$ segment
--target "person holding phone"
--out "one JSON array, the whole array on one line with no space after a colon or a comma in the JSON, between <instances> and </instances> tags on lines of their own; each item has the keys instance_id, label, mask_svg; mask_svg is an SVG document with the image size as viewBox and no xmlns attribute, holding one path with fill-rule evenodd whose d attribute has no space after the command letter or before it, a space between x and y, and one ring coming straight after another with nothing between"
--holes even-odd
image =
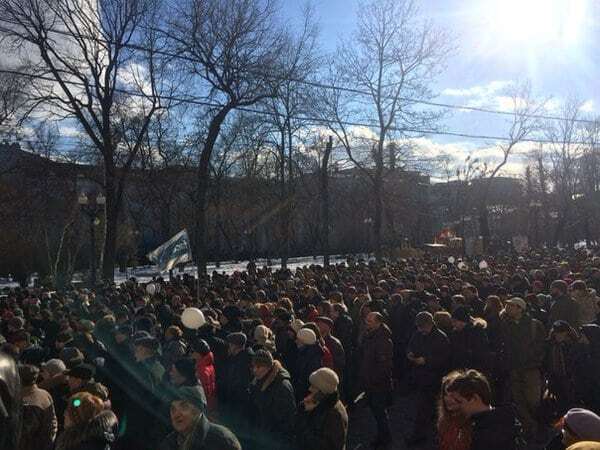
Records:
<instances>
[{"instance_id":1,"label":"person holding phone","mask_svg":"<svg viewBox=\"0 0 600 450\"><path fill-rule=\"evenodd\" d=\"M346 410L339 397L339 378L335 371L328 368L320 368L312 373L309 378L309 387L308 394L300 404L297 418L296 431L296 449L301 450L305 449L318 450L345 450L348 427L348 416Z\"/></svg>"}]
</instances>

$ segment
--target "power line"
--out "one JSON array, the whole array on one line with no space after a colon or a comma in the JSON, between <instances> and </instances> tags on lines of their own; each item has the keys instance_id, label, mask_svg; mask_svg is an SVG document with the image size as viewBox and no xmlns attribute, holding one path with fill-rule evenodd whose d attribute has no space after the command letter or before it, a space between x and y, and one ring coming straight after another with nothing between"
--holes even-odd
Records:
<instances>
[{"instance_id":1,"label":"power line","mask_svg":"<svg viewBox=\"0 0 600 450\"><path fill-rule=\"evenodd\" d=\"M117 44L123 47L146 52L152 52L160 55L195 63L199 63L194 58L157 49L152 49L140 45L128 43L122 43L90 36L86 36L54 29L47 29L47 31L68 37L75 38L86 39L98 43L114 45ZM371 96L372 92L364 91L359 89L340 86L297 78L288 76L284 77L263 72L248 70L247 72L280 81L291 81L296 83L318 88L346 92L361 95ZM490 114L510 116L514 116L514 112L493 109L473 106L451 104L407 97L398 97L399 100L409 103L418 104L429 106ZM595 121L587 119L569 119L562 117L540 114L522 114L522 117L532 118L545 120L570 121L578 123L595 124ZM9 20L0 18L0 22L4 22L13 25L21 26L20 24ZM0 26L0 31L7 33L11 33L15 31ZM165 35L169 34L160 28L153 28L153 31L157 31ZM385 95L383 98L394 99Z\"/></svg>"},{"instance_id":2,"label":"power line","mask_svg":"<svg viewBox=\"0 0 600 450\"><path fill-rule=\"evenodd\" d=\"M395 131L403 133L411 133L419 135L434 135L493 141L511 142L510 138L500 136L471 134L460 132L413 128L409 127L402 128L398 127L389 127L388 131ZM290 118L296 120L303 121L311 125L317 125L328 124L369 128L376 128L380 126L375 123L366 123L347 121L336 121L329 119L315 117L291 115ZM169 95L157 95L156 98L175 102L192 104L201 106L217 108L224 107L221 104L202 101L191 98L186 98ZM53 82L57 81L53 78L41 75L35 75L13 70L0 69L0 73L10 74ZM239 107L235 110L274 117L286 117L276 112L246 107ZM148 95L136 92L132 92L121 88L115 88L114 91L135 97L140 97L148 100ZM535 138L525 138L519 142L525 142L545 144L557 144L557 142L545 139ZM93 84L86 84L79 82L63 80L63 83L75 86L93 88ZM563 142L563 144L585 144L585 142L574 141L569 143Z\"/></svg>"}]
</instances>

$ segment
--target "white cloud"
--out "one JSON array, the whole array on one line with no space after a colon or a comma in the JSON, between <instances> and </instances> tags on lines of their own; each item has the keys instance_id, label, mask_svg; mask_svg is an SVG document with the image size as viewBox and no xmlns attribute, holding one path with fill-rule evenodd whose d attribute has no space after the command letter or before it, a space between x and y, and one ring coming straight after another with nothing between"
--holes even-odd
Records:
<instances>
[{"instance_id":1,"label":"white cloud","mask_svg":"<svg viewBox=\"0 0 600 450\"><path fill-rule=\"evenodd\" d=\"M502 80L496 80L484 85L478 85L467 88L461 88L457 89L449 88L443 90L441 95L452 97L487 97L505 89L512 83L510 81Z\"/></svg>"},{"instance_id":2,"label":"white cloud","mask_svg":"<svg viewBox=\"0 0 600 450\"><path fill-rule=\"evenodd\" d=\"M466 160L469 156L471 161L478 160L481 164L486 163L491 167L499 163L503 157L502 149L499 144L492 143L481 146L469 141L445 142L438 142L426 137L421 137L408 140L415 146L416 156L422 156L428 158L444 158L447 164L440 164L437 170L432 173L433 178L442 179L449 175L453 178L457 169L465 169ZM514 149L507 162L498 175L517 177L523 176L527 162L526 154L537 145L533 143L520 143Z\"/></svg>"},{"instance_id":3,"label":"white cloud","mask_svg":"<svg viewBox=\"0 0 600 450\"><path fill-rule=\"evenodd\" d=\"M580 108L580 111L588 113L591 113L595 111L595 105L593 100L591 99L589 99L582 104Z\"/></svg>"}]
</instances>

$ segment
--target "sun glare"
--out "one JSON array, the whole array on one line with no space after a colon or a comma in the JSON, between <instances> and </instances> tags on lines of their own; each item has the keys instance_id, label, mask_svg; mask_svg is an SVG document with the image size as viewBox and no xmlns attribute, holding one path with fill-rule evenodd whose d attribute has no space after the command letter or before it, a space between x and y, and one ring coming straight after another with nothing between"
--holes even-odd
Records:
<instances>
[{"instance_id":1,"label":"sun glare","mask_svg":"<svg viewBox=\"0 0 600 450\"><path fill-rule=\"evenodd\" d=\"M497 44L503 44L521 45L527 47L554 45L565 47L576 44L579 40L585 19L586 9L586 0L487 0L488 6L486 13L489 29Z\"/></svg>"}]
</instances>

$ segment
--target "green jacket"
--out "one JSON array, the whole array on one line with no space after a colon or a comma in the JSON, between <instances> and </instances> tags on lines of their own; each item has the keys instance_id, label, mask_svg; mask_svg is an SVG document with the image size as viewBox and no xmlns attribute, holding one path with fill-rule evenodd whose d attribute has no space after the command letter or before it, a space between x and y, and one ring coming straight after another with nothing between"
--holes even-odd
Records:
<instances>
[{"instance_id":1,"label":"green jacket","mask_svg":"<svg viewBox=\"0 0 600 450\"><path fill-rule=\"evenodd\" d=\"M546 331L544 325L536 319L533 319L529 314L525 314L517 323L506 316L501 319L501 333L507 365L506 369L513 370L539 368L543 367L543 362L545 358L546 346Z\"/></svg>"}]
</instances>

